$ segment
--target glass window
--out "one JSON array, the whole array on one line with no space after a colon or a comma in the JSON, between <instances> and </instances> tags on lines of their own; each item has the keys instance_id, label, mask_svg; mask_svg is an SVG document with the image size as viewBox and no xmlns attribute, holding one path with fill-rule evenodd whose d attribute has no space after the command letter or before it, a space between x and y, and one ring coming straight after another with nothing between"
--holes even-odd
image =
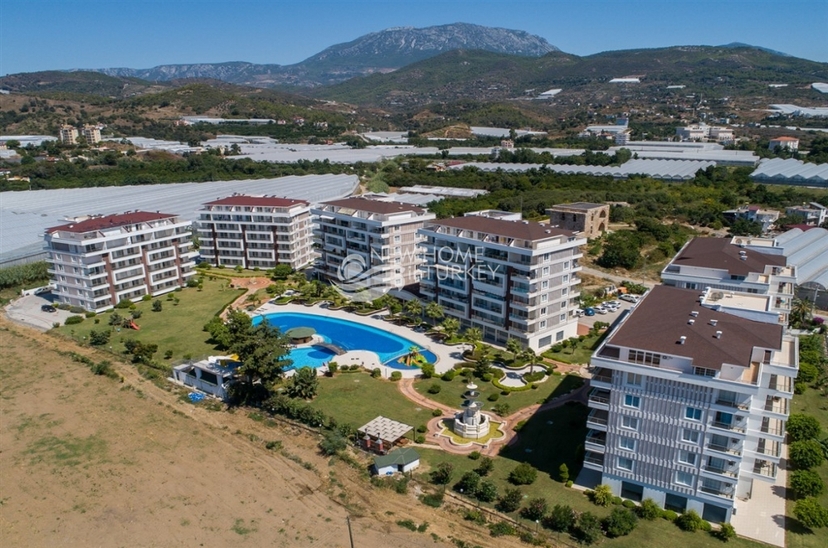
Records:
<instances>
[{"instance_id":1,"label":"glass window","mask_svg":"<svg viewBox=\"0 0 828 548\"><path fill-rule=\"evenodd\" d=\"M685 464L691 465L695 465L697 457L696 453L683 450L679 451L678 461Z\"/></svg>"},{"instance_id":2,"label":"glass window","mask_svg":"<svg viewBox=\"0 0 828 548\"><path fill-rule=\"evenodd\" d=\"M549 285L549 283L547 280L543 280L545 281L542 281L541 288L544 289L548 289Z\"/></svg>"},{"instance_id":3,"label":"glass window","mask_svg":"<svg viewBox=\"0 0 828 548\"><path fill-rule=\"evenodd\" d=\"M548 300L548 294L542 294L541 297L541 302L547 302Z\"/></svg>"},{"instance_id":4,"label":"glass window","mask_svg":"<svg viewBox=\"0 0 828 548\"><path fill-rule=\"evenodd\" d=\"M702 416L702 411L703 410L691 407L687 407L685 413L685 418L689 420L700 421Z\"/></svg>"},{"instance_id":5,"label":"glass window","mask_svg":"<svg viewBox=\"0 0 828 548\"><path fill-rule=\"evenodd\" d=\"M636 440L628 437L623 436L619 438L619 447L626 450L631 451L635 451L636 444Z\"/></svg>"},{"instance_id":6,"label":"glass window","mask_svg":"<svg viewBox=\"0 0 828 548\"><path fill-rule=\"evenodd\" d=\"M544 277L549 275L549 267L543 267L542 272L542 276L544 276Z\"/></svg>"},{"instance_id":7,"label":"glass window","mask_svg":"<svg viewBox=\"0 0 828 548\"><path fill-rule=\"evenodd\" d=\"M617 466L619 469L631 471L633 468L633 459L626 457L618 457L617 462Z\"/></svg>"},{"instance_id":8,"label":"glass window","mask_svg":"<svg viewBox=\"0 0 828 548\"><path fill-rule=\"evenodd\" d=\"M693 443L698 443L700 438L700 432L688 429L683 429L681 440L686 442Z\"/></svg>"},{"instance_id":9,"label":"glass window","mask_svg":"<svg viewBox=\"0 0 828 548\"><path fill-rule=\"evenodd\" d=\"M626 416L622 416L622 422L621 420L622 427L632 430L638 430L638 419L633 417Z\"/></svg>"},{"instance_id":10,"label":"glass window","mask_svg":"<svg viewBox=\"0 0 828 548\"><path fill-rule=\"evenodd\" d=\"M556 341L562 341L564 337L564 332L562 331L560 331L556 333Z\"/></svg>"},{"instance_id":11,"label":"glass window","mask_svg":"<svg viewBox=\"0 0 828 548\"><path fill-rule=\"evenodd\" d=\"M559 321L562 322L566 321L566 314L561 314L559 318Z\"/></svg>"},{"instance_id":12,"label":"glass window","mask_svg":"<svg viewBox=\"0 0 828 548\"><path fill-rule=\"evenodd\" d=\"M546 315L547 313L547 309L546 307L542 307L540 310L540 315Z\"/></svg>"},{"instance_id":13,"label":"glass window","mask_svg":"<svg viewBox=\"0 0 828 548\"><path fill-rule=\"evenodd\" d=\"M624 400L624 405L628 407L639 408L640 406L640 397L627 394Z\"/></svg>"},{"instance_id":14,"label":"glass window","mask_svg":"<svg viewBox=\"0 0 828 548\"><path fill-rule=\"evenodd\" d=\"M562 281L564 282L568 282L569 280L569 275L563 275Z\"/></svg>"},{"instance_id":15,"label":"glass window","mask_svg":"<svg viewBox=\"0 0 828 548\"><path fill-rule=\"evenodd\" d=\"M546 320L541 320L539 326L541 329L546 328L547 322Z\"/></svg>"},{"instance_id":16,"label":"glass window","mask_svg":"<svg viewBox=\"0 0 828 548\"><path fill-rule=\"evenodd\" d=\"M692 485L693 478L693 474L688 472L677 471L676 476L675 483L682 485L688 486Z\"/></svg>"},{"instance_id":17,"label":"glass window","mask_svg":"<svg viewBox=\"0 0 828 548\"><path fill-rule=\"evenodd\" d=\"M636 374L628 372L627 375L627 384L637 386L641 386L642 382L642 377L640 374Z\"/></svg>"},{"instance_id":18,"label":"glass window","mask_svg":"<svg viewBox=\"0 0 828 548\"><path fill-rule=\"evenodd\" d=\"M570 263L569 261L565 261L563 264L563 269L569 269Z\"/></svg>"}]
</instances>

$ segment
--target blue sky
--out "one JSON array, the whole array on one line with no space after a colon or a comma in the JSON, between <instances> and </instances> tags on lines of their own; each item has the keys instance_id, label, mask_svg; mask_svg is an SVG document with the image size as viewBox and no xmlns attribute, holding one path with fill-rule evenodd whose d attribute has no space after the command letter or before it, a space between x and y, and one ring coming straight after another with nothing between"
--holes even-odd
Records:
<instances>
[{"instance_id":1,"label":"blue sky","mask_svg":"<svg viewBox=\"0 0 828 548\"><path fill-rule=\"evenodd\" d=\"M660 47L675 45L717 45L733 42L743 42L778 50L803 58L828 62L828 0L545 0L541 1L503 0L300 0L0 0L0 75L54 69L120 67L146 68L161 64L236 61L287 64L296 63L333 44L349 41L367 33L395 26L425 26L462 22L524 30L541 36L564 51L582 56L608 50Z\"/></svg>"}]
</instances>

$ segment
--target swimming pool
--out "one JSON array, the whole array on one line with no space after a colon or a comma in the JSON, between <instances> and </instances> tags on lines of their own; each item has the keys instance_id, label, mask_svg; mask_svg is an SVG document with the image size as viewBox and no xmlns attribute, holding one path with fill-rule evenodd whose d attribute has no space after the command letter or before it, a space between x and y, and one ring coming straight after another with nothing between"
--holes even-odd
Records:
<instances>
[{"instance_id":1,"label":"swimming pool","mask_svg":"<svg viewBox=\"0 0 828 548\"><path fill-rule=\"evenodd\" d=\"M289 369L297 369L303 367L319 368L330 361L335 361L336 353L328 348L317 345L292 349L289 354L289 358L294 362Z\"/></svg>"},{"instance_id":2,"label":"swimming pool","mask_svg":"<svg viewBox=\"0 0 828 548\"><path fill-rule=\"evenodd\" d=\"M399 358L406 355L412 346L419 346L415 343L392 333L369 326L346 320L311 314L288 312L280 312L253 317L254 326L263 320L283 332L294 327L312 327L324 340L345 350L366 350L376 353L384 365L397 369L410 369L405 365L397 362ZM311 367L318 367L333 358L333 352L320 346L297 348L291 352L290 357L295 362L294 367L301 367L300 359L309 365L319 359L324 359ZM420 354L430 363L435 363L438 357L428 350L421 350ZM330 352L332 357L323 358L320 354ZM295 353L308 350L307 355L303 353Z\"/></svg>"}]
</instances>

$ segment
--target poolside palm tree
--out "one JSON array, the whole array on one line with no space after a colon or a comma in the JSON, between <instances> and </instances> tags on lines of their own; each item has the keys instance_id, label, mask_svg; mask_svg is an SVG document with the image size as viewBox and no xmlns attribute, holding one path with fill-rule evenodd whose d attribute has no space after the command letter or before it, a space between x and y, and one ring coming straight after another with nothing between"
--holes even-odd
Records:
<instances>
[{"instance_id":1,"label":"poolside palm tree","mask_svg":"<svg viewBox=\"0 0 828 548\"><path fill-rule=\"evenodd\" d=\"M444 319L441 325L445 334L447 338L453 338L457 333L459 331L460 325L459 321L455 318L449 317Z\"/></svg>"},{"instance_id":2,"label":"poolside palm tree","mask_svg":"<svg viewBox=\"0 0 828 548\"><path fill-rule=\"evenodd\" d=\"M432 321L432 323L436 323L436 321L442 319L445 315L443 308L438 302L429 302L425 309L425 313Z\"/></svg>"},{"instance_id":3,"label":"poolside palm tree","mask_svg":"<svg viewBox=\"0 0 828 548\"><path fill-rule=\"evenodd\" d=\"M464 340L472 346L471 350L472 354L477 348L477 344L482 338L482 331L478 328L468 328L464 333Z\"/></svg>"},{"instance_id":4,"label":"poolside palm tree","mask_svg":"<svg viewBox=\"0 0 828 548\"><path fill-rule=\"evenodd\" d=\"M305 400L314 398L316 396L319 384L316 369L309 367L302 367L296 371L292 378L291 382L288 386L288 392L291 397L305 399Z\"/></svg>"},{"instance_id":5,"label":"poolside palm tree","mask_svg":"<svg viewBox=\"0 0 828 548\"><path fill-rule=\"evenodd\" d=\"M506 347L507 351L511 353L516 360L521 352L522 347L521 343L516 339L512 337L509 337L506 342Z\"/></svg>"},{"instance_id":6,"label":"poolside palm tree","mask_svg":"<svg viewBox=\"0 0 828 548\"><path fill-rule=\"evenodd\" d=\"M423 309L422 303L416 298L409 301L405 303L405 310L410 316L415 317L419 317L422 315Z\"/></svg>"}]
</instances>

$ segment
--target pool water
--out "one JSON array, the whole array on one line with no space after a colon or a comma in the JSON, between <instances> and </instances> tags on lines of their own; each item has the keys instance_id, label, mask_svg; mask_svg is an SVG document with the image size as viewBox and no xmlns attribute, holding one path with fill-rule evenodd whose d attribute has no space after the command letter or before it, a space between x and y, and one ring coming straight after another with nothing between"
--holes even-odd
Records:
<instances>
[{"instance_id":1,"label":"pool water","mask_svg":"<svg viewBox=\"0 0 828 548\"><path fill-rule=\"evenodd\" d=\"M366 350L376 353L384 365L397 369L411 369L396 360L406 355L411 347L420 345L395 334L351 321L311 314L288 312L263 315L264 321L283 332L294 327L312 327L323 340L347 351L356 350ZM305 365L312 367L318 367L335 358L335 354L329 349L319 346L312 346L292 350L289 357L294 360L294 367L301 367ZM420 353L430 364L436 362L437 358L432 352L423 349ZM254 326L262 321L262 316L253 317Z\"/></svg>"}]
</instances>

